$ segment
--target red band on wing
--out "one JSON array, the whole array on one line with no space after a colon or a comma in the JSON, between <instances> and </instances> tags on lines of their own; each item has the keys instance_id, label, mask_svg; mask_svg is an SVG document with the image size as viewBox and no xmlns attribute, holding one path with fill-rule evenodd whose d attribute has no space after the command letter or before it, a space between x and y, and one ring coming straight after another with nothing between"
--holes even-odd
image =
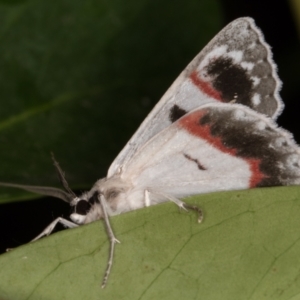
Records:
<instances>
[{"instance_id":1,"label":"red band on wing","mask_svg":"<svg viewBox=\"0 0 300 300\"><path fill-rule=\"evenodd\" d=\"M194 71L189 76L193 83L195 85L204 93L213 98L219 101L222 101L222 98L220 94L217 90L213 89L209 82L206 82L204 81L200 78L199 77L196 71Z\"/></svg>"},{"instance_id":2,"label":"red band on wing","mask_svg":"<svg viewBox=\"0 0 300 300\"><path fill-rule=\"evenodd\" d=\"M266 177L260 170L260 166L261 160L257 159L246 159L246 160L250 167L251 173L250 183L249 181L250 188L254 188L255 187Z\"/></svg>"},{"instance_id":3,"label":"red band on wing","mask_svg":"<svg viewBox=\"0 0 300 300\"><path fill-rule=\"evenodd\" d=\"M205 139L211 145L224 153L234 156L237 156L237 149L233 148L229 148L224 145L221 138L216 136L212 136L209 124L201 125L199 121L206 114L205 110L198 110L192 113L191 113L186 116L182 117L179 121L179 125L189 132L191 134L198 137ZM248 158L246 159L242 157L240 158L244 159L250 166L251 176L249 182L249 188L253 188L257 186L257 185L267 176L260 171L260 167L261 159Z\"/></svg>"}]
</instances>

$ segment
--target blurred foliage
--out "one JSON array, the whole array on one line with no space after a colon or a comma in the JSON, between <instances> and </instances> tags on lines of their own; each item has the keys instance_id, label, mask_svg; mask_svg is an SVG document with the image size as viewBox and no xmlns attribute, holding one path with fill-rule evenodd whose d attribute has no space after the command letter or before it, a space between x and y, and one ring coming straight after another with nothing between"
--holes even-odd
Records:
<instances>
[{"instance_id":1,"label":"blurred foliage","mask_svg":"<svg viewBox=\"0 0 300 300\"><path fill-rule=\"evenodd\" d=\"M50 158L50 152L53 151L65 172L72 188L88 188L98 179L105 176L110 164L147 114L172 82L185 66L220 28L222 23L220 10L217 1L165 1L163 6L159 0L100 1L96 0L76 1L72 0L46 1L29 1L0 2L0 36L1 40L0 55L0 159L1 163L0 181L51 186L58 185L57 177ZM20 191L0 189L0 203L30 198L30 194Z\"/></svg>"}]
</instances>

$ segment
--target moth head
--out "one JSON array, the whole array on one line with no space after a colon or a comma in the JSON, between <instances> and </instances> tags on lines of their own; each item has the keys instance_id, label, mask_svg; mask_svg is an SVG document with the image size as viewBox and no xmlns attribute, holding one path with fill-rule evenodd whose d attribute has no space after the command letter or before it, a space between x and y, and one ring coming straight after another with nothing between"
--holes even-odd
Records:
<instances>
[{"instance_id":1,"label":"moth head","mask_svg":"<svg viewBox=\"0 0 300 300\"><path fill-rule=\"evenodd\" d=\"M73 211L71 215L70 214L70 219L77 224L81 225L86 223L87 217L92 209L93 209L95 205L99 205L100 203L99 193L94 193L91 198L87 196L87 192L80 197L76 197L69 203L72 207Z\"/></svg>"},{"instance_id":2,"label":"moth head","mask_svg":"<svg viewBox=\"0 0 300 300\"><path fill-rule=\"evenodd\" d=\"M123 182L120 177L114 178L105 178L97 181L90 191L84 193L78 197L70 188L65 178L64 174L54 157L52 154L52 159L62 185L64 189L40 186L22 185L10 183L4 183L0 182L0 186L3 186L22 189L46 196L51 196L62 200L70 204L72 211L70 217L72 221L79 225L89 223L104 217L103 204L108 215L115 215L125 211L123 207L126 202L127 194L131 187Z\"/></svg>"},{"instance_id":3,"label":"moth head","mask_svg":"<svg viewBox=\"0 0 300 300\"><path fill-rule=\"evenodd\" d=\"M54 188L56 187L38 186L26 185L0 182L0 186L16 188L22 189L31 192L39 194L46 196L49 196L57 198L62 200L68 203L72 206L77 205L78 207L78 211L83 211L83 207L82 203L76 203L80 200L70 188L66 180L63 172L60 167L58 163L55 159L53 154L52 153L52 158L53 162L58 174L59 179L64 189Z\"/></svg>"},{"instance_id":4,"label":"moth head","mask_svg":"<svg viewBox=\"0 0 300 300\"><path fill-rule=\"evenodd\" d=\"M73 199L70 204L73 208L73 212L70 216L72 221L78 224L82 224L89 223L96 220L100 219L104 217L103 206L105 206L106 211L109 216L115 215L123 212L123 203L126 203L127 196L130 189L130 186L119 178L104 178L96 182L90 191L84 193L80 196Z\"/></svg>"}]
</instances>

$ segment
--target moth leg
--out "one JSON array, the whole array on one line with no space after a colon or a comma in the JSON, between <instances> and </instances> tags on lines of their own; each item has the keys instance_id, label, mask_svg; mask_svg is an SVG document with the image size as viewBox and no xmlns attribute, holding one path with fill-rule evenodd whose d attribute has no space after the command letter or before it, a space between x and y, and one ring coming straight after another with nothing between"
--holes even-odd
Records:
<instances>
[{"instance_id":1,"label":"moth leg","mask_svg":"<svg viewBox=\"0 0 300 300\"><path fill-rule=\"evenodd\" d=\"M48 236L54 230L55 226L59 223L67 227L68 228L74 228L79 226L79 225L72 222L66 219L59 217L52 222L36 237L32 240L30 241L32 242L37 240L43 237L44 236Z\"/></svg>"},{"instance_id":2,"label":"moth leg","mask_svg":"<svg viewBox=\"0 0 300 300\"><path fill-rule=\"evenodd\" d=\"M183 202L184 207L187 209L193 210L197 212L195 213L198 213L198 223L201 223L203 220L203 213L202 209L197 206L193 205L187 204Z\"/></svg>"},{"instance_id":3,"label":"moth leg","mask_svg":"<svg viewBox=\"0 0 300 300\"><path fill-rule=\"evenodd\" d=\"M110 242L110 247L109 256L107 264L107 266L103 279L101 288L102 287L103 289L106 285L112 266L113 262L114 251L115 245L116 243L120 243L120 241L116 239L111 226L110 223L107 211L107 208L106 203L104 197L101 197L101 195L98 196L103 213L103 217L106 229Z\"/></svg>"},{"instance_id":4,"label":"moth leg","mask_svg":"<svg viewBox=\"0 0 300 300\"><path fill-rule=\"evenodd\" d=\"M150 196L149 195L149 191L147 190L146 189L144 193L145 207L149 207L151 204Z\"/></svg>"},{"instance_id":5,"label":"moth leg","mask_svg":"<svg viewBox=\"0 0 300 300\"><path fill-rule=\"evenodd\" d=\"M65 219L60 217L59 217L52 222L36 237L32 240L29 242L33 242L43 237L43 236L47 236L51 234L51 233L54 229L57 224L60 223L68 228L74 228L79 226L79 225ZM7 248L6 251L10 251L14 249L15 248Z\"/></svg>"},{"instance_id":6,"label":"moth leg","mask_svg":"<svg viewBox=\"0 0 300 300\"><path fill-rule=\"evenodd\" d=\"M198 223L201 223L203 219L203 211L198 206L187 204L184 202L174 197L167 196L167 198L178 206L178 207L183 209L187 211L189 210L193 210L197 212L198 216Z\"/></svg>"}]
</instances>

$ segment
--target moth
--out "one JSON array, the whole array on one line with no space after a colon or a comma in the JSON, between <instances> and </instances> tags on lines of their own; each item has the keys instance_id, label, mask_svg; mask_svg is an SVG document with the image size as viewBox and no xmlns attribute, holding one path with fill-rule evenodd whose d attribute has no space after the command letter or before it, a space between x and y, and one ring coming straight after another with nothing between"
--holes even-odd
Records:
<instances>
[{"instance_id":1,"label":"moth","mask_svg":"<svg viewBox=\"0 0 300 300\"><path fill-rule=\"evenodd\" d=\"M115 244L118 242L109 223L109 217L133 210L168 201L176 203L179 207L195 209L199 214L198 221L202 221L202 213L200 208L189 206L179 199L192 195L217 191L236 190L270 186L295 185L300 184L300 151L291 134L276 125L276 119L283 109L283 103L279 95L281 82L277 75L277 68L273 61L271 51L262 34L252 19L247 17L234 20L213 38L210 42L191 62L179 76L150 113L109 168L106 178L98 180L90 190L78 196L71 190L58 163L53 159L64 189L3 183L1 185L22 189L59 198L69 203L73 210L69 220L62 218L55 219L34 241L50 234L58 222L71 228L100 219L104 220L110 242L110 250L108 262L102 285L105 286L112 267Z\"/></svg>"}]
</instances>

